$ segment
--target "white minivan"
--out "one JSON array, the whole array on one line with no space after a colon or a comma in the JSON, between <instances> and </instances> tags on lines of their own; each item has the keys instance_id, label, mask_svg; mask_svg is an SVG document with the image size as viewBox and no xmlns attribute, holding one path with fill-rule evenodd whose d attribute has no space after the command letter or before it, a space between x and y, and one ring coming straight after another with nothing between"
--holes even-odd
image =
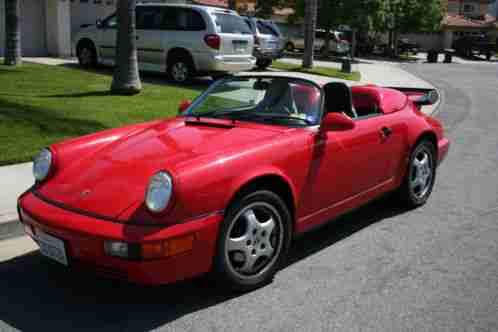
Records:
<instances>
[{"instance_id":1,"label":"white minivan","mask_svg":"<svg viewBox=\"0 0 498 332\"><path fill-rule=\"evenodd\" d=\"M167 73L171 79L177 82L184 82L197 75L206 75L217 76L232 72L250 70L255 66L256 60L253 54L254 38L252 32L244 21L235 11L212 7L196 5L172 4L138 4L136 8L136 45L140 70L163 72ZM113 66L116 50L117 22L117 16L114 14L102 20L98 20L96 25L92 25L81 29L73 40L73 47L81 66L86 67L94 66L99 63Z\"/></svg>"}]
</instances>

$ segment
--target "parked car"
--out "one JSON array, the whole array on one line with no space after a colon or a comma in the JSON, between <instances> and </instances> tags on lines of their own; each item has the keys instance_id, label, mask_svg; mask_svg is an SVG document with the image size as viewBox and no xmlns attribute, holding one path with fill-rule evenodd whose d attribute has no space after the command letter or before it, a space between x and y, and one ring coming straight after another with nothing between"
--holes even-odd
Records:
<instances>
[{"instance_id":1,"label":"parked car","mask_svg":"<svg viewBox=\"0 0 498 332\"><path fill-rule=\"evenodd\" d=\"M330 31L329 34L330 41L329 44L329 51L334 54L338 54L340 55L348 53L350 50L350 43L342 37L342 33L338 31ZM298 36L294 37L290 37L286 44L286 50L291 52L295 50L304 50L304 34L302 31ZM314 46L314 50L321 53L325 53L325 48L326 30L316 30L315 41Z\"/></svg>"},{"instance_id":2,"label":"parked car","mask_svg":"<svg viewBox=\"0 0 498 332\"><path fill-rule=\"evenodd\" d=\"M453 42L452 47L456 52L459 55L466 57L471 57L476 53L479 55L485 55L487 60L490 61L496 49L496 45L493 44L485 34L479 34L477 35L465 35L461 37Z\"/></svg>"},{"instance_id":3,"label":"parked car","mask_svg":"<svg viewBox=\"0 0 498 332\"><path fill-rule=\"evenodd\" d=\"M252 69L256 61L252 53L254 42L252 32L242 18L234 11L211 7L194 5L172 4L138 4L136 10L137 45L139 68L143 70L154 71L167 73L171 79L177 82L185 82L195 75L204 74L211 74L215 75ZM80 64L84 67L90 67L100 63L113 66L116 50L117 16L113 14L95 25L81 30L74 39L74 48Z\"/></svg>"},{"instance_id":4,"label":"parked car","mask_svg":"<svg viewBox=\"0 0 498 332\"><path fill-rule=\"evenodd\" d=\"M223 286L246 290L261 286L270 281L283 263L291 243L295 237L389 192L396 191L395 197L411 207L421 206L428 200L435 182L437 168L447 155L449 144L439 121L422 113L420 107L437 102L438 94L431 90L392 88L364 85L352 86L352 82L298 73L274 72L241 73L217 81L195 100L182 102L178 116L101 132L55 144L43 149L35 159L33 168L35 183L18 201L19 217L29 235L38 243L42 254L72 269L84 268L107 277L122 279L141 284L162 284L193 277L212 271Z\"/></svg>"},{"instance_id":5,"label":"parked car","mask_svg":"<svg viewBox=\"0 0 498 332\"><path fill-rule=\"evenodd\" d=\"M284 42L283 37L277 25L270 20L246 16L244 18L254 35L255 42L254 47L254 55L257 59L256 64L259 69L264 69L271 65L272 61L281 57L283 52Z\"/></svg>"},{"instance_id":6,"label":"parked car","mask_svg":"<svg viewBox=\"0 0 498 332\"><path fill-rule=\"evenodd\" d=\"M400 38L398 41L398 51L400 54L411 53L416 54L418 53L420 49L420 45L418 43L414 42L407 38Z\"/></svg>"}]
</instances>

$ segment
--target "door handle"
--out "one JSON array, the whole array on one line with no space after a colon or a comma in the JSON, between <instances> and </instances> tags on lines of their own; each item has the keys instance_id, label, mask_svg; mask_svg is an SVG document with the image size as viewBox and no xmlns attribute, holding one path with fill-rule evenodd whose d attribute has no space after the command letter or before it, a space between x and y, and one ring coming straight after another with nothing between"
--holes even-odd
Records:
<instances>
[{"instance_id":1,"label":"door handle","mask_svg":"<svg viewBox=\"0 0 498 332\"><path fill-rule=\"evenodd\" d=\"M381 134L383 138L388 138L392 133L392 129L391 129L387 127L383 127L381 130Z\"/></svg>"}]
</instances>

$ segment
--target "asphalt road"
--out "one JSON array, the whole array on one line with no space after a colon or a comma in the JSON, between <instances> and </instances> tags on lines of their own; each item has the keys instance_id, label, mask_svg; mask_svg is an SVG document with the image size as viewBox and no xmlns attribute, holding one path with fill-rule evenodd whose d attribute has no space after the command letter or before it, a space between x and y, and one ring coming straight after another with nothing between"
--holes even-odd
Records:
<instances>
[{"instance_id":1,"label":"asphalt road","mask_svg":"<svg viewBox=\"0 0 498 332\"><path fill-rule=\"evenodd\" d=\"M294 247L289 264L279 272L272 284L251 293L235 295L212 287L208 281L201 279L158 288L141 288L85 276L74 277L41 257L36 252L22 255L0 263L0 330L14 329L44 331L97 330L107 331L122 330L138 331L155 329L163 331L369 331L498 331L498 97L496 68L488 66L409 64L406 69L438 86L445 95L438 116L443 120L453 144L448 158L439 170L435 192L426 206L410 211L395 207L385 198L300 239Z\"/></svg>"}]
</instances>

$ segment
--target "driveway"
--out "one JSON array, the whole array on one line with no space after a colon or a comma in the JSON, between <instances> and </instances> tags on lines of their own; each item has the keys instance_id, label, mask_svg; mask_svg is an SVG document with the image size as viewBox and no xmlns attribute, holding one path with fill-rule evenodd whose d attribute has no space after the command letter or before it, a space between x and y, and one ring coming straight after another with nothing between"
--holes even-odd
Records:
<instances>
[{"instance_id":1,"label":"driveway","mask_svg":"<svg viewBox=\"0 0 498 332\"><path fill-rule=\"evenodd\" d=\"M0 252L0 330L53 331L89 330L116 331L120 330L203 331L498 331L498 325L498 133L498 115L496 103L496 72L486 66L436 65L413 64L402 67L443 89L444 99L438 115L443 121L453 144L448 158L439 170L435 192L426 206L409 211L392 205L389 198L376 202L299 239L293 248L288 265L278 273L274 282L266 287L246 294L231 294L223 289L213 288L210 282L203 278L174 285L154 288L142 288L70 273L44 259L36 252L10 252L9 260ZM23 245L22 239L9 240L9 248Z\"/></svg>"}]
</instances>

